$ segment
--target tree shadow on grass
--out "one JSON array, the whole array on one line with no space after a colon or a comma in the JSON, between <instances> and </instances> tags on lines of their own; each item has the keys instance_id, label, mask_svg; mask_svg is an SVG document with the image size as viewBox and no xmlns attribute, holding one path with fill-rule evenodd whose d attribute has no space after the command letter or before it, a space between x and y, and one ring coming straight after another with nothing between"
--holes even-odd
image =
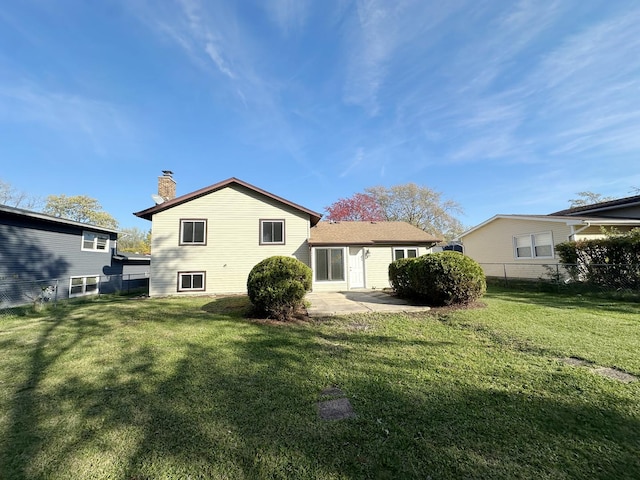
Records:
<instances>
[{"instance_id":1,"label":"tree shadow on grass","mask_svg":"<svg viewBox=\"0 0 640 480\"><path fill-rule=\"evenodd\" d=\"M586 309L596 311L607 311L617 313L640 314L640 302L633 302L608 298L596 295L584 294L576 294L545 292L537 292L493 287L486 296L508 302L537 305L554 308L571 309Z\"/></svg>"},{"instance_id":2,"label":"tree shadow on grass","mask_svg":"<svg viewBox=\"0 0 640 480\"><path fill-rule=\"evenodd\" d=\"M116 353L97 379L71 374L66 382L41 388L53 363L88 339L109 334L101 324L78 318L63 339L52 338L63 319L52 319L33 350L28 379L14 397L0 478L80 478L89 476L134 479L203 477L210 478L635 478L640 472L637 450L640 438L637 407L618 395L596 402L592 396L574 398L558 392L581 384L567 373L558 372L557 385L546 391L505 391L478 387L452 377L441 382L411 379L398 365L390 374L388 357L362 348L369 338L355 336L350 343L362 358L328 358L315 329L297 326L287 329L257 324L247 325L238 336L237 325L209 318L185 320L204 337L199 341L178 339L172 352L146 338ZM318 418L316 404L320 390L337 381L353 403L357 419L326 423ZM447 343L417 346L424 349L449 348ZM401 348L400 339L379 348ZM169 321L166 316L155 320L160 327ZM55 423L64 417L73 419L65 425ZM175 354L175 361L166 361L168 354ZM216 341L218 334L226 339L223 344Z\"/></svg>"},{"instance_id":3,"label":"tree shadow on grass","mask_svg":"<svg viewBox=\"0 0 640 480\"><path fill-rule=\"evenodd\" d=\"M65 309L54 308L48 311L48 315L42 322L42 329L35 341L25 367L24 380L14 387L14 393L9 405L8 427L5 433L5 447L0 458L0 478L22 479L31 478L29 472L33 458L47 441L49 429L44 427L39 416L39 390L47 375L47 371L65 354L78 347L89 338L98 338L106 332L107 328L99 321L86 318L68 318Z\"/></svg>"}]
</instances>

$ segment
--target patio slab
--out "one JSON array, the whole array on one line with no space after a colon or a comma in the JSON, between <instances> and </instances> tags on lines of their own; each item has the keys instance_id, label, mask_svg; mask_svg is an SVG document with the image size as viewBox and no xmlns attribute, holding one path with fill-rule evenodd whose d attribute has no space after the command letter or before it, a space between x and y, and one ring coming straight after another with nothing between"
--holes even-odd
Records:
<instances>
[{"instance_id":1,"label":"patio slab","mask_svg":"<svg viewBox=\"0 0 640 480\"><path fill-rule=\"evenodd\" d=\"M427 311L431 308L427 306L422 306L410 305L404 300L383 291L377 290L354 290L342 292L312 292L307 294L306 298L310 305L307 309L309 317L318 317L359 313L384 312L414 312Z\"/></svg>"}]
</instances>

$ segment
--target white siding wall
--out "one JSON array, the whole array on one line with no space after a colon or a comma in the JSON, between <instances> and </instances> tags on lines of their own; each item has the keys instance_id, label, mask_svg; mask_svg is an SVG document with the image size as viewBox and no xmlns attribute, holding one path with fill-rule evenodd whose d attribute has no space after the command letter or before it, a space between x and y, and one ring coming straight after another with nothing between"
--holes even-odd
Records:
<instances>
[{"instance_id":1,"label":"white siding wall","mask_svg":"<svg viewBox=\"0 0 640 480\"><path fill-rule=\"evenodd\" d=\"M253 266L265 258L276 255L294 256L310 266L309 251L307 242L310 227L309 216L275 201L240 186L230 186L154 215L152 226L152 252L150 296L177 294L178 271L206 271L206 294L213 294L246 292L246 283L248 275ZM207 246L179 246L180 219L207 219ZM260 228L259 219L285 219L285 245L259 245Z\"/></svg>"}]
</instances>

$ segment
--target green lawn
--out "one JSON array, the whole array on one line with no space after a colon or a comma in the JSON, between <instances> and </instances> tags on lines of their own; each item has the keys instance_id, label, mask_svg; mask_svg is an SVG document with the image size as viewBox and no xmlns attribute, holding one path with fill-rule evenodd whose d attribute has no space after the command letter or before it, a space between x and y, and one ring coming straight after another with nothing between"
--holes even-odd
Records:
<instances>
[{"instance_id":1,"label":"green lawn","mask_svg":"<svg viewBox=\"0 0 640 480\"><path fill-rule=\"evenodd\" d=\"M0 479L108 478L129 480L191 478L250 479L275 478L353 479L358 478L558 478L640 478L640 382L626 384L594 374L589 368L565 365L557 358L574 356L640 376L640 305L549 294L510 292L494 289L485 297L486 308L425 315L362 315L285 325L243 319L246 298L129 300L118 298L62 305L39 316L0 317ZM335 385L345 391L358 417L329 423L319 419L316 407L322 389Z\"/></svg>"}]
</instances>

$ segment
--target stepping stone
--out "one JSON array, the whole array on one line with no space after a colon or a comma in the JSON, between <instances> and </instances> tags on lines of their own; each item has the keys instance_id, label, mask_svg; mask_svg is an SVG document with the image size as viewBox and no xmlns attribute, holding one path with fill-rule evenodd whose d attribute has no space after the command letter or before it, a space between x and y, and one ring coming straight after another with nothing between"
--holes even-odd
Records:
<instances>
[{"instance_id":1,"label":"stepping stone","mask_svg":"<svg viewBox=\"0 0 640 480\"><path fill-rule=\"evenodd\" d=\"M638 377L621 371L614 368L594 366L592 362L574 357L560 358L563 363L573 366L585 366L590 367L590 369L593 373L625 383L630 383L638 381Z\"/></svg>"},{"instance_id":2,"label":"stepping stone","mask_svg":"<svg viewBox=\"0 0 640 480\"><path fill-rule=\"evenodd\" d=\"M601 367L599 368L595 368L593 371L599 375L614 379L624 383L629 383L634 382L639 379L633 375L626 373L616 369L605 367Z\"/></svg>"},{"instance_id":3,"label":"stepping stone","mask_svg":"<svg viewBox=\"0 0 640 480\"><path fill-rule=\"evenodd\" d=\"M317 403L318 411L320 418L326 421L341 420L351 418L355 418L356 414L353 410L352 406L347 398L338 398Z\"/></svg>"},{"instance_id":4,"label":"stepping stone","mask_svg":"<svg viewBox=\"0 0 640 480\"><path fill-rule=\"evenodd\" d=\"M592 363L579 358L573 357L570 357L566 358L562 358L561 361L569 365L576 366L587 366L591 364Z\"/></svg>"}]
</instances>

